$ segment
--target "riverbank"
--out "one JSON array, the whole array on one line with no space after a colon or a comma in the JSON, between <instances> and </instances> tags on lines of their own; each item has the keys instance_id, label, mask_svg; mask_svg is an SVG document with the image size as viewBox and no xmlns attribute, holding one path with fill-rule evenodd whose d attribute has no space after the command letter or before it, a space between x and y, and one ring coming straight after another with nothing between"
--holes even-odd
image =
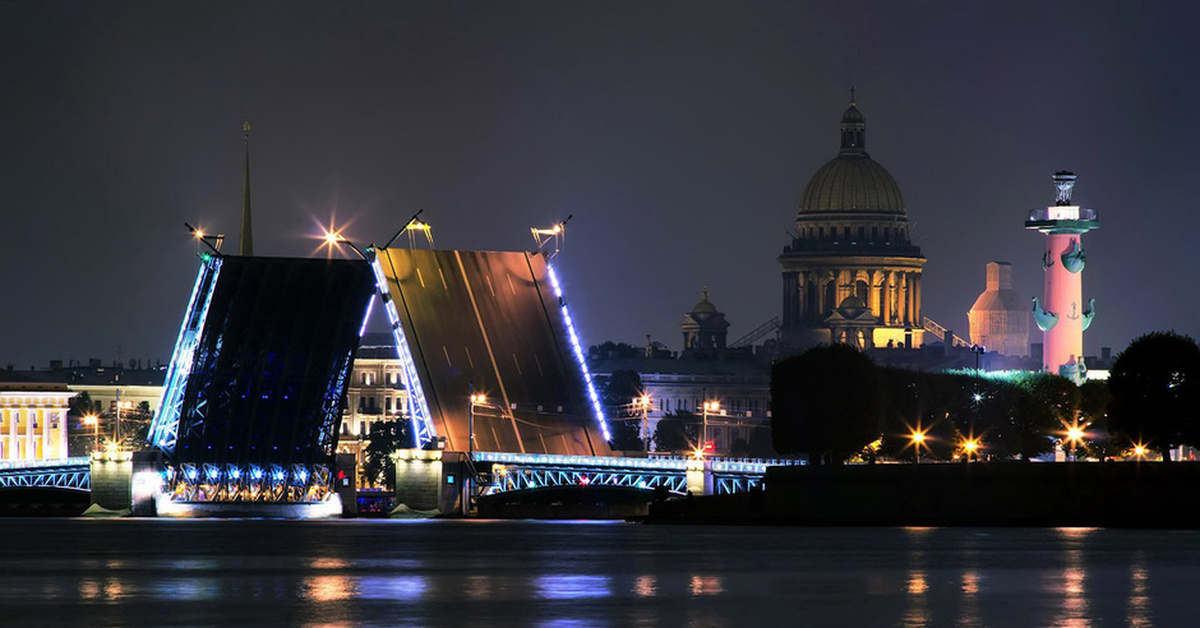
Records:
<instances>
[{"instance_id":1,"label":"riverbank","mask_svg":"<svg viewBox=\"0 0 1200 628\"><path fill-rule=\"evenodd\" d=\"M651 504L647 523L698 523L827 526L1061 526L1200 529L1200 465L1184 463L1034 463L1004 462L1000 463L771 467L766 473L763 490L745 494L694 497Z\"/></svg>"}]
</instances>

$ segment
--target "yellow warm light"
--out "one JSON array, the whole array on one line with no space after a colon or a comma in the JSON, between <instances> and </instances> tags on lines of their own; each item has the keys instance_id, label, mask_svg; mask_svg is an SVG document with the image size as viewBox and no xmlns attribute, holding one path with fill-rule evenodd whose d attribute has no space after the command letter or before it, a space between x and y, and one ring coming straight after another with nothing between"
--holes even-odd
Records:
<instances>
[{"instance_id":1,"label":"yellow warm light","mask_svg":"<svg viewBox=\"0 0 1200 628\"><path fill-rule=\"evenodd\" d=\"M963 444L963 449L969 453L975 453L979 448L980 444L977 439L967 439Z\"/></svg>"},{"instance_id":2,"label":"yellow warm light","mask_svg":"<svg viewBox=\"0 0 1200 628\"><path fill-rule=\"evenodd\" d=\"M704 410L710 412L720 412L720 401L708 401L704 403Z\"/></svg>"},{"instance_id":3,"label":"yellow warm light","mask_svg":"<svg viewBox=\"0 0 1200 628\"><path fill-rule=\"evenodd\" d=\"M1074 441L1080 440L1084 436L1084 432L1080 427L1074 426L1068 429L1067 434L1068 439Z\"/></svg>"},{"instance_id":4,"label":"yellow warm light","mask_svg":"<svg viewBox=\"0 0 1200 628\"><path fill-rule=\"evenodd\" d=\"M698 447L692 451L692 460L701 460L704 458L705 454L703 447Z\"/></svg>"},{"instance_id":5,"label":"yellow warm light","mask_svg":"<svg viewBox=\"0 0 1200 628\"><path fill-rule=\"evenodd\" d=\"M926 439L925 433L920 431L914 431L910 436L913 443L918 445L923 443Z\"/></svg>"},{"instance_id":6,"label":"yellow warm light","mask_svg":"<svg viewBox=\"0 0 1200 628\"><path fill-rule=\"evenodd\" d=\"M1135 446L1134 451L1135 455L1139 457L1144 457L1146 453L1146 449L1143 445L1139 444Z\"/></svg>"},{"instance_id":7,"label":"yellow warm light","mask_svg":"<svg viewBox=\"0 0 1200 628\"><path fill-rule=\"evenodd\" d=\"M470 402L477 405L486 403L486 399L485 395L481 394L471 394L470 397Z\"/></svg>"},{"instance_id":8,"label":"yellow warm light","mask_svg":"<svg viewBox=\"0 0 1200 628\"><path fill-rule=\"evenodd\" d=\"M87 415L83 417L83 423L86 425L96 425L98 421L98 417L94 415Z\"/></svg>"},{"instance_id":9,"label":"yellow warm light","mask_svg":"<svg viewBox=\"0 0 1200 628\"><path fill-rule=\"evenodd\" d=\"M331 246L339 242L342 238L341 234L338 232L330 230L326 230L323 236L323 238L326 244Z\"/></svg>"},{"instance_id":10,"label":"yellow warm light","mask_svg":"<svg viewBox=\"0 0 1200 628\"><path fill-rule=\"evenodd\" d=\"M203 231L199 229L196 229L194 233L197 240L198 239L203 239L205 235Z\"/></svg>"}]
</instances>

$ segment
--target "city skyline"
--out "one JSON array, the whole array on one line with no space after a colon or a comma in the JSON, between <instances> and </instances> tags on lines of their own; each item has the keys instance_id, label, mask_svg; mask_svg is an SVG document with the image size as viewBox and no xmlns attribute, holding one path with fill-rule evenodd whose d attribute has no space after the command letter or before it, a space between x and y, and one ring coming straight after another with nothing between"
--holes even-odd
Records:
<instances>
[{"instance_id":1,"label":"city skyline","mask_svg":"<svg viewBox=\"0 0 1200 628\"><path fill-rule=\"evenodd\" d=\"M184 221L226 234L225 252L235 252L241 207L242 120L251 121L256 254L299 256L317 255L319 229L333 219L355 243L382 243L421 207L439 248L530 249L529 229L574 216L559 265L584 342L642 342L647 335L678 348L679 322L707 284L735 339L781 311L778 263L805 183L837 150L837 124L853 85L870 127L869 153L894 175L904 195L914 240L926 255L924 313L965 337L967 309L983 289L986 261L1012 262L1015 289L1026 298L1041 294L1040 238L1022 227L1027 211L1054 203L1050 173L1064 169L1078 173L1077 201L1100 212L1104 227L1089 236L1089 274L1084 296L1098 301L1084 351L1093 355L1157 328L1196 335L1194 295L1177 287L1180 270L1191 267L1189 228L1198 227L1185 184L1198 165L1187 141L1197 130L1186 112L1200 89L1183 79L1197 44L1184 33L1184 12L1115 5L902 8L751 3L731 12L716 4L439 6L416 3L381 9L312 6L282 14L280 5L107 5L79 9L11 3L0 8L4 81L17 96L1 103L7 228L0 254L9 306L0 310L0 362L22 369L62 359L168 359L197 267Z\"/></svg>"}]
</instances>

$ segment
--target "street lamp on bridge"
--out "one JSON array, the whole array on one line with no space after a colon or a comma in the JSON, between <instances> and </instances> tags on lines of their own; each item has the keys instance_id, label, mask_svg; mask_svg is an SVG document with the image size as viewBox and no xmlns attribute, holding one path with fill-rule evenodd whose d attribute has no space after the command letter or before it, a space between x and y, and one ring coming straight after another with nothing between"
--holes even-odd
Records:
<instances>
[{"instance_id":1,"label":"street lamp on bridge","mask_svg":"<svg viewBox=\"0 0 1200 628\"><path fill-rule=\"evenodd\" d=\"M709 443L708 434L708 417L710 413L716 414L721 412L720 402L716 400L704 401L702 405L703 418L702 425L702 434L701 449L707 452Z\"/></svg>"},{"instance_id":2,"label":"street lamp on bridge","mask_svg":"<svg viewBox=\"0 0 1200 628\"><path fill-rule=\"evenodd\" d=\"M93 427L94 439L93 448L93 452L98 451L98 436L99 424L98 417L93 414L87 414L82 419L83 424L88 425Z\"/></svg>"},{"instance_id":3,"label":"street lamp on bridge","mask_svg":"<svg viewBox=\"0 0 1200 628\"><path fill-rule=\"evenodd\" d=\"M644 454L648 456L649 433L648 432L648 412L651 402L651 398L647 393L633 399L632 402L635 408L641 411L642 427L642 435Z\"/></svg>"}]
</instances>

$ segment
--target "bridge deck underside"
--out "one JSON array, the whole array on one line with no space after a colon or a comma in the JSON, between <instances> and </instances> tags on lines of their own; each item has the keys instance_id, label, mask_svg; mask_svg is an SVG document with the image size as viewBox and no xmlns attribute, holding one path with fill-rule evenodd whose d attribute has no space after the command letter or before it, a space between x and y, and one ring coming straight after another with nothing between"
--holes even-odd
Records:
<instances>
[{"instance_id":1,"label":"bridge deck underside","mask_svg":"<svg viewBox=\"0 0 1200 628\"><path fill-rule=\"evenodd\" d=\"M447 448L462 451L468 448L468 407L472 382L476 392L487 395L487 404L475 409L475 450L586 455L609 453L588 405L581 370L571 353L563 315L549 282L545 260L541 255L518 252L400 250L380 250L380 260L423 387L436 431L447 439Z\"/></svg>"},{"instance_id":2,"label":"bridge deck underside","mask_svg":"<svg viewBox=\"0 0 1200 628\"><path fill-rule=\"evenodd\" d=\"M163 404L152 428L152 441L172 470L167 481L176 500L215 500L310 501L322 499L328 487L312 492L313 477L326 478L333 462L334 446L350 370L374 284L372 269L363 261L241 257L222 257L204 261L216 280L198 283L201 292L190 307L205 312L201 316L189 311L172 366L183 375L173 376L165 397L180 400L173 404ZM200 321L188 332L188 320Z\"/></svg>"}]
</instances>

